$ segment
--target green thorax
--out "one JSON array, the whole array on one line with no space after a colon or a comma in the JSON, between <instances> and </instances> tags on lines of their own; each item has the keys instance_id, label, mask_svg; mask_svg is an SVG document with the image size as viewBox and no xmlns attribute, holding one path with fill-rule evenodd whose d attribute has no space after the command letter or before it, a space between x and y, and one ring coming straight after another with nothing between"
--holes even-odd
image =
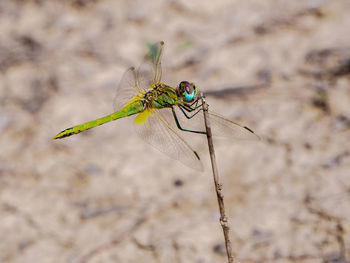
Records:
<instances>
[{"instance_id":1,"label":"green thorax","mask_svg":"<svg viewBox=\"0 0 350 263\"><path fill-rule=\"evenodd\" d=\"M156 84L151 86L149 91L144 94L144 98L146 102L150 107L155 108L161 109L162 108L171 107L177 104L178 100L179 100L175 89L167 85L163 84Z\"/></svg>"}]
</instances>

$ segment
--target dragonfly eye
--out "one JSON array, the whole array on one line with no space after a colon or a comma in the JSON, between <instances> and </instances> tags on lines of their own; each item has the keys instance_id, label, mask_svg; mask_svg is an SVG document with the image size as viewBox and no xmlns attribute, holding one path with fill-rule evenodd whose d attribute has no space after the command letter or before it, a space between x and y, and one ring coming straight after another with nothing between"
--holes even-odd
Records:
<instances>
[{"instance_id":1,"label":"dragonfly eye","mask_svg":"<svg viewBox=\"0 0 350 263\"><path fill-rule=\"evenodd\" d=\"M185 92L185 97L184 97L186 101L190 102L191 101L194 99L194 91L190 92L192 93Z\"/></svg>"},{"instance_id":2,"label":"dragonfly eye","mask_svg":"<svg viewBox=\"0 0 350 263\"><path fill-rule=\"evenodd\" d=\"M193 101L196 96L198 92L197 88L193 84L186 81L184 81L180 83L180 89L182 89L182 93L183 99L187 102L189 102Z\"/></svg>"}]
</instances>

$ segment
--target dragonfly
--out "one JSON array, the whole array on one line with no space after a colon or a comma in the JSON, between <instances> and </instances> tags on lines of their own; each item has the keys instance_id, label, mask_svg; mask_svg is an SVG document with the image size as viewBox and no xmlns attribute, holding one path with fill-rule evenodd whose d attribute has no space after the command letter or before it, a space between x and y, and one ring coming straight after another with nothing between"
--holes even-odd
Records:
<instances>
[{"instance_id":1,"label":"dragonfly","mask_svg":"<svg viewBox=\"0 0 350 263\"><path fill-rule=\"evenodd\" d=\"M203 166L199 155L183 137L181 133L185 133L206 134L203 123L203 111L201 94L194 83L187 81L181 81L176 88L162 82L162 68L161 61L165 42L161 41L154 44L150 44L148 48L148 53L144 61L138 69L131 67L124 74L119 83L113 105L116 112L94 120L65 129L52 138L55 139L61 139L84 131L117 119L134 116L134 126L137 133L142 139L171 158L179 161L185 165L196 170L203 171ZM249 128L227 119L214 112L209 111L209 118L214 136L227 138L240 139L259 139L259 137ZM183 126L183 119L188 123L193 124L191 129Z\"/></svg>"}]
</instances>

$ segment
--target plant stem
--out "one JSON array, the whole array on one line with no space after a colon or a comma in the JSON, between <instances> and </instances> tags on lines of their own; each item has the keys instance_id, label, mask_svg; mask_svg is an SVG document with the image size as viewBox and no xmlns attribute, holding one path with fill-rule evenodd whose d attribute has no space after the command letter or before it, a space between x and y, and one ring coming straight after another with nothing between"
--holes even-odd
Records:
<instances>
[{"instance_id":1,"label":"plant stem","mask_svg":"<svg viewBox=\"0 0 350 263\"><path fill-rule=\"evenodd\" d=\"M224 235L226 249L228 261L230 263L234 263L234 256L233 258L231 243L229 235L229 229L230 231L228 220L225 213L224 201L224 197L222 193L222 185L219 180L219 178L214 149L210 124L208 113L208 105L206 104L204 95L202 93L202 100L203 112L207 138L212 168L213 176L215 187L218 202L220 213L220 223L222 227Z\"/></svg>"}]
</instances>

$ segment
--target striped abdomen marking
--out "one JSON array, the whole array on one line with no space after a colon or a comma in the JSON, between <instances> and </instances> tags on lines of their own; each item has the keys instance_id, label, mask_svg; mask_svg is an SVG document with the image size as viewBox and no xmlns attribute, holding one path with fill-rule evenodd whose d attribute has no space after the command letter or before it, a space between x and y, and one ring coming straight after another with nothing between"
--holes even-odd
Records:
<instances>
[{"instance_id":1,"label":"striped abdomen marking","mask_svg":"<svg viewBox=\"0 0 350 263\"><path fill-rule=\"evenodd\" d=\"M95 127L111 121L115 120L135 114L143 111L144 110L144 106L142 101L135 101L135 102L131 104L127 104L124 108L119 111L100 118L93 121L87 122L64 130L52 138L55 139L59 139L70 136Z\"/></svg>"}]
</instances>

